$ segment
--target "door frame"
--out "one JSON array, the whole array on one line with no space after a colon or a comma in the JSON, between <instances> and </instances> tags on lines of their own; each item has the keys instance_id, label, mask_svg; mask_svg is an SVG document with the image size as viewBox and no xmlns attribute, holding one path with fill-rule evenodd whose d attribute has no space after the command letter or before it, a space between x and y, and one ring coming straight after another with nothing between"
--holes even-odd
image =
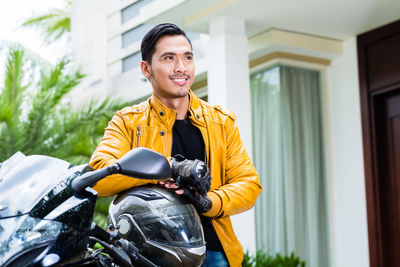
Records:
<instances>
[{"instance_id":1,"label":"door frame","mask_svg":"<svg viewBox=\"0 0 400 267\"><path fill-rule=\"evenodd\" d=\"M360 90L361 114L363 142L366 192L368 227L369 246L370 262L370 267L378 267L383 266L383 259L384 255L381 222L381 216L380 195L378 182L379 176L378 170L377 137L375 121L375 101L381 96L393 92L398 89L400 83L392 86L388 86L380 89L372 90L369 88L368 63L368 45L373 43L393 36L400 33L400 20L387 25L363 34L357 37L358 61Z\"/></svg>"}]
</instances>

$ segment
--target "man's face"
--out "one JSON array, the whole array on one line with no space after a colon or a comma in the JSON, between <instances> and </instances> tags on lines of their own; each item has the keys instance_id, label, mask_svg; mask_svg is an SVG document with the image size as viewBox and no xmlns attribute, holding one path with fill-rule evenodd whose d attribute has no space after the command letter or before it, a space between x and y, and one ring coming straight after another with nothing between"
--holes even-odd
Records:
<instances>
[{"instance_id":1,"label":"man's face","mask_svg":"<svg viewBox=\"0 0 400 267\"><path fill-rule=\"evenodd\" d=\"M144 61L141 62L142 71L145 77L149 79L156 94L159 98L168 99L179 98L187 96L190 88L193 83L194 77L195 66L194 66L192 49L187 39L182 35L167 36L162 37L157 41L151 64Z\"/></svg>"}]
</instances>

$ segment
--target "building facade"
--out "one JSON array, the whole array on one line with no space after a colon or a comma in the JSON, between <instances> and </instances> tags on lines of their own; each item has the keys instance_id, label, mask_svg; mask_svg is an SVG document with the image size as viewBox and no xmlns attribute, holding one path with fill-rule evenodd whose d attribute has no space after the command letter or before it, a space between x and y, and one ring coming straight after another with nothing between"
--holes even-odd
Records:
<instances>
[{"instance_id":1,"label":"building facade","mask_svg":"<svg viewBox=\"0 0 400 267\"><path fill-rule=\"evenodd\" d=\"M140 41L146 31L158 23L174 22L188 32L194 46L196 77L193 89L199 96L229 109L238 114L237 122L247 150L254 160L264 187L263 195L256 208L232 218L237 235L245 248L251 252L263 248L272 253L279 252L288 253L292 251L307 259L307 266L370 266L367 214L358 71L357 35L399 19L400 4L393 1L381 2L356 0L351 3L310 1L299 3L281 1L207 0L203 1L185 0L74 0L72 4L72 30L73 60L89 75L71 97L78 103L87 97L118 97L138 101L151 95L151 86L140 73Z\"/></svg>"}]
</instances>

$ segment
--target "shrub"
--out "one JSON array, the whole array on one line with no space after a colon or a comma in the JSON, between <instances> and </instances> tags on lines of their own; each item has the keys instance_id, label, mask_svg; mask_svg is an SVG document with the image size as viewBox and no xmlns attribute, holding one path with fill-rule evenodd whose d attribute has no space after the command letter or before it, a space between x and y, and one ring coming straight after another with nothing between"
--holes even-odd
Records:
<instances>
[{"instance_id":1,"label":"shrub","mask_svg":"<svg viewBox=\"0 0 400 267\"><path fill-rule=\"evenodd\" d=\"M251 256L249 252L244 253L244 258L242 264L243 267L305 267L306 265L305 261L302 261L297 255L296 257L293 251L289 256L282 256L279 252L274 256L269 255L269 254L262 250L258 250L255 256Z\"/></svg>"}]
</instances>

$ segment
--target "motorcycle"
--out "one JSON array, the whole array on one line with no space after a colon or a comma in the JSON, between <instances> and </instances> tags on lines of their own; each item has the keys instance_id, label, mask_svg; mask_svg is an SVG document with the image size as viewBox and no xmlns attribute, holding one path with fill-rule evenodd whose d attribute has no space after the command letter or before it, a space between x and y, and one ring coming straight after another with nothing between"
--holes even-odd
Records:
<instances>
[{"instance_id":1,"label":"motorcycle","mask_svg":"<svg viewBox=\"0 0 400 267\"><path fill-rule=\"evenodd\" d=\"M157 221L157 226L168 226L163 233L175 231L186 244L196 244L193 255L185 253L190 256L197 255L199 265L204 258L205 246L201 225L197 217L186 226L191 227L187 233L181 223L177 223L176 217L167 217L164 213L173 209L162 208L154 214L155 208L146 204L154 200L159 203L160 196L149 200L149 194L163 195L164 199L172 199L160 189L150 188L140 188L128 190L116 198L110 207L112 211L111 224L106 231L92 222L97 194L91 187L105 177L116 173L141 179L162 180L171 177L171 166L163 155L145 148L134 148L113 165L94 171L87 165L74 166L67 162L59 159L40 155L26 156L19 151L0 165L0 266L157 266L152 259L152 254L146 250L150 246L160 248L164 241L174 244L170 234L167 239L159 239L146 238L146 233L152 233L149 222ZM133 205L132 199L139 197L141 205L147 205L153 212L150 217L144 212L136 216L129 207ZM188 212L193 215L194 207L191 211L185 210L186 214L180 222L186 222ZM129 225L138 226L135 231L127 231ZM94 249L96 242L102 247ZM172 249L165 248L163 254ZM147 217L147 224L143 224ZM143 251L148 254L142 256ZM171 253L176 256L176 251ZM178 212L177 217L182 215ZM145 244L144 248L139 246Z\"/></svg>"}]
</instances>

